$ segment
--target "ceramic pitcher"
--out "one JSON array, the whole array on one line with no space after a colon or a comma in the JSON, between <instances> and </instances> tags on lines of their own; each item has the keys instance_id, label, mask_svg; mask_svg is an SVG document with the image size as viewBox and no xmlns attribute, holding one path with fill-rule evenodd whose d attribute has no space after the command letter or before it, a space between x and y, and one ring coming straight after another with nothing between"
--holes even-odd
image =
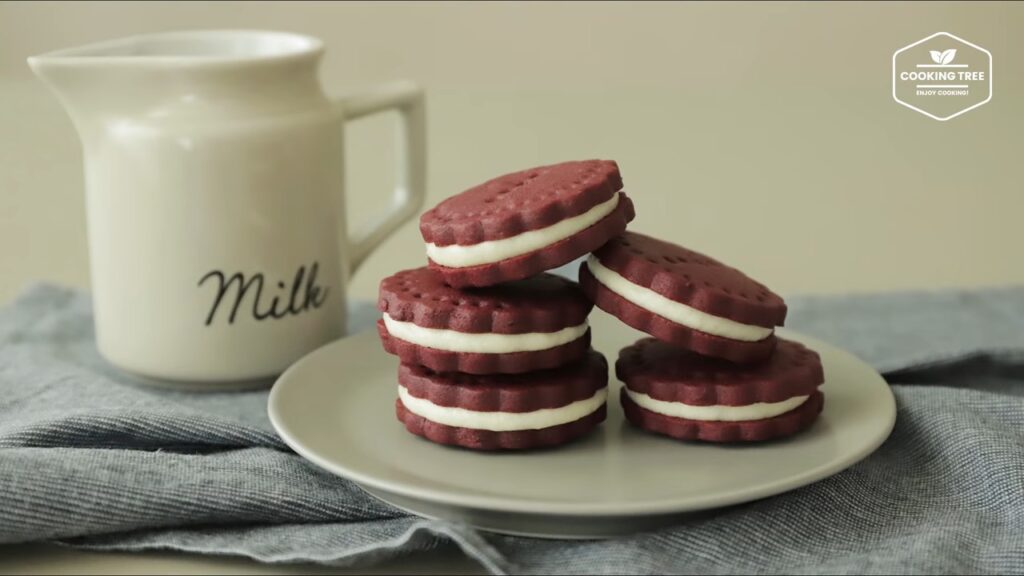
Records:
<instances>
[{"instance_id":1,"label":"ceramic pitcher","mask_svg":"<svg viewBox=\"0 0 1024 576\"><path fill-rule=\"evenodd\" d=\"M185 384L212 386L265 381L308 352L344 333L347 278L379 243L422 207L425 182L425 135L423 93L409 82L383 86L363 94L331 99L323 92L316 73L324 47L319 39L288 33L253 31L192 31L139 36L53 52L28 59L32 70L52 88L72 118L83 147L96 340L100 352L110 363L138 375ZM387 212L350 235L346 229L344 186L344 121L392 109L401 117L396 187Z\"/></svg>"}]
</instances>

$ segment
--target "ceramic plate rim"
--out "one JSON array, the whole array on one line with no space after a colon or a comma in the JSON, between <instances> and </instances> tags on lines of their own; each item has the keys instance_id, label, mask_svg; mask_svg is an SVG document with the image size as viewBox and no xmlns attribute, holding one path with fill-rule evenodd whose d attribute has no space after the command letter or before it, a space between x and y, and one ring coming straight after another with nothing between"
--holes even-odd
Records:
<instances>
[{"instance_id":1,"label":"ceramic plate rim","mask_svg":"<svg viewBox=\"0 0 1024 576\"><path fill-rule=\"evenodd\" d=\"M807 485L835 474L859 462L875 451L890 435L895 425L896 415L895 399L889 386L875 369L847 351L817 339L786 329L779 329L779 335L809 343L816 349L827 348L830 353L845 355L868 371L885 385L889 415L884 432L847 457L812 468L786 478L767 483L702 498L696 502L692 496L675 499L666 498L655 502L611 502L531 503L499 496L484 496L472 494L456 494L432 488L412 486L404 482L396 482L359 472L306 449L278 413L279 397L292 380L292 375L306 364L337 347L349 346L353 340L375 336L375 330L363 331L325 345L306 355L282 373L275 383L268 397L268 415L273 426L283 441L299 455L328 472L381 491L450 506L526 514L581 516L623 516L675 514L717 508L772 496Z\"/></svg>"}]
</instances>

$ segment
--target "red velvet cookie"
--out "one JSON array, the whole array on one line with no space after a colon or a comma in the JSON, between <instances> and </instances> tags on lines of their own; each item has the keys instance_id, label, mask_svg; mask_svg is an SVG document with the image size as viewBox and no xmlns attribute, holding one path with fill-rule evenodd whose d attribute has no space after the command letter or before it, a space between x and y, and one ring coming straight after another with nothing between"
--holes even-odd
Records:
<instances>
[{"instance_id":1,"label":"red velvet cookie","mask_svg":"<svg viewBox=\"0 0 1024 576\"><path fill-rule=\"evenodd\" d=\"M823 408L823 394L817 389L825 380L819 356L799 343L780 338L771 359L756 365L740 365L682 350L670 344L649 338L623 349L616 364L616 375L624 384L621 400L626 418L637 427L679 439L715 442L739 442L760 441L792 435L810 426Z\"/></svg>"},{"instance_id":2,"label":"red velvet cookie","mask_svg":"<svg viewBox=\"0 0 1024 576\"><path fill-rule=\"evenodd\" d=\"M488 286L526 278L567 263L596 249L625 230L626 225L634 216L633 204L621 190L622 181L615 161L587 160L544 166L504 175L449 198L421 216L420 229L427 246L429 265L441 274L447 283L455 287Z\"/></svg>"},{"instance_id":3,"label":"red velvet cookie","mask_svg":"<svg viewBox=\"0 0 1024 576\"><path fill-rule=\"evenodd\" d=\"M378 328L385 350L398 356L403 363L419 364L440 372L458 371L472 374L517 373L553 368L579 360L589 350L590 334L587 318L593 306L575 282L550 274L541 274L531 278L488 288L465 290L449 287L437 271L425 267L400 272L383 280L380 285L378 307L383 313Z\"/></svg>"},{"instance_id":4,"label":"red velvet cookie","mask_svg":"<svg viewBox=\"0 0 1024 576\"><path fill-rule=\"evenodd\" d=\"M556 369L522 374L478 376L458 373L437 373L421 366L402 364L399 369L399 397L396 402L396 415L410 432L438 443L480 450L503 450L536 448L563 444L594 429L606 417L607 363L600 353L590 351L582 361Z\"/></svg>"},{"instance_id":5,"label":"red velvet cookie","mask_svg":"<svg viewBox=\"0 0 1024 576\"><path fill-rule=\"evenodd\" d=\"M582 289L597 306L631 326L664 341L704 354L740 363L750 363L766 359L775 347L774 326L782 326L788 309L782 299L764 286L735 269L694 251L640 234L628 232L609 242L591 255L580 269L579 276Z\"/></svg>"}]
</instances>

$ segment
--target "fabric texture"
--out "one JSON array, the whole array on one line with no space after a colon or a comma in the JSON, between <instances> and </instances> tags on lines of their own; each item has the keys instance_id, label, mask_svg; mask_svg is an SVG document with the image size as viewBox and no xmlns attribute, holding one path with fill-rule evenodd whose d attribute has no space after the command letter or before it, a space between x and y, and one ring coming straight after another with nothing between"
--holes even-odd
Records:
<instances>
[{"instance_id":1,"label":"fabric texture","mask_svg":"<svg viewBox=\"0 0 1024 576\"><path fill-rule=\"evenodd\" d=\"M666 530L606 541L548 541L481 533L465 526L416 518L370 498L349 482L323 473L291 452L273 432L266 415L267 392L189 393L142 386L104 363L95 350L88 294L39 284L0 313L0 544L49 540L83 547L134 550L155 548L242 555L266 562L305 561L353 565L454 545L495 573L1024 573L1024 288L832 297L791 297L788 326L848 349L884 372L898 399L898 420L891 438L867 460L823 481L773 498L698 515ZM377 315L370 303L354 305L350 328L369 328Z\"/></svg>"}]
</instances>

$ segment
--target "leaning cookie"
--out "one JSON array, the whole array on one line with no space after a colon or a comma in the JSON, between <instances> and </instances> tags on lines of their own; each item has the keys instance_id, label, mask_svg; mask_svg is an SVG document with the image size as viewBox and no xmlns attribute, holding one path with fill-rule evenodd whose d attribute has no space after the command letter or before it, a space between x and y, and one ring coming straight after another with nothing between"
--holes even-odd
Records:
<instances>
[{"instance_id":1,"label":"leaning cookie","mask_svg":"<svg viewBox=\"0 0 1024 576\"><path fill-rule=\"evenodd\" d=\"M743 366L684 351L654 339L643 339L621 351L616 366L616 375L624 384L620 398L627 420L636 427L682 440L698 440L712 442L751 442L768 440L793 435L809 427L821 413L824 396L818 389L825 379L818 354L796 342L780 339L771 360L752 366Z\"/></svg>"},{"instance_id":2,"label":"leaning cookie","mask_svg":"<svg viewBox=\"0 0 1024 576\"><path fill-rule=\"evenodd\" d=\"M557 367L581 359L589 349L590 333L587 318L593 306L575 282L550 274L543 274L524 280L472 291L447 286L439 273L424 267L400 272L383 280L380 286L378 306L383 313L378 329L385 351L398 356L402 362L422 365L436 371L455 371L473 374L518 373Z\"/></svg>"},{"instance_id":3,"label":"leaning cookie","mask_svg":"<svg viewBox=\"0 0 1024 576\"><path fill-rule=\"evenodd\" d=\"M633 204L621 190L622 182L617 165L614 161L591 160L570 162L526 170L501 176L447 199L421 216L420 229L425 242L430 266L441 274L447 283L456 287L492 285L525 278L558 267L590 252L624 231L627 223L634 218Z\"/></svg>"},{"instance_id":4,"label":"leaning cookie","mask_svg":"<svg viewBox=\"0 0 1024 576\"><path fill-rule=\"evenodd\" d=\"M774 327L783 325L788 308L780 297L741 272L701 254L676 245L640 234L628 232L611 241L591 255L580 268L579 277L582 288L597 306L631 326L664 341L704 354L740 363L757 362L770 356L775 345Z\"/></svg>"},{"instance_id":5,"label":"leaning cookie","mask_svg":"<svg viewBox=\"0 0 1024 576\"><path fill-rule=\"evenodd\" d=\"M591 431L606 418L607 362L598 352L590 351L582 361L556 369L525 374L477 376L457 373L437 373L421 366L402 364L399 368L399 383L396 415L410 432L438 443L480 450L519 450L564 444Z\"/></svg>"}]
</instances>

